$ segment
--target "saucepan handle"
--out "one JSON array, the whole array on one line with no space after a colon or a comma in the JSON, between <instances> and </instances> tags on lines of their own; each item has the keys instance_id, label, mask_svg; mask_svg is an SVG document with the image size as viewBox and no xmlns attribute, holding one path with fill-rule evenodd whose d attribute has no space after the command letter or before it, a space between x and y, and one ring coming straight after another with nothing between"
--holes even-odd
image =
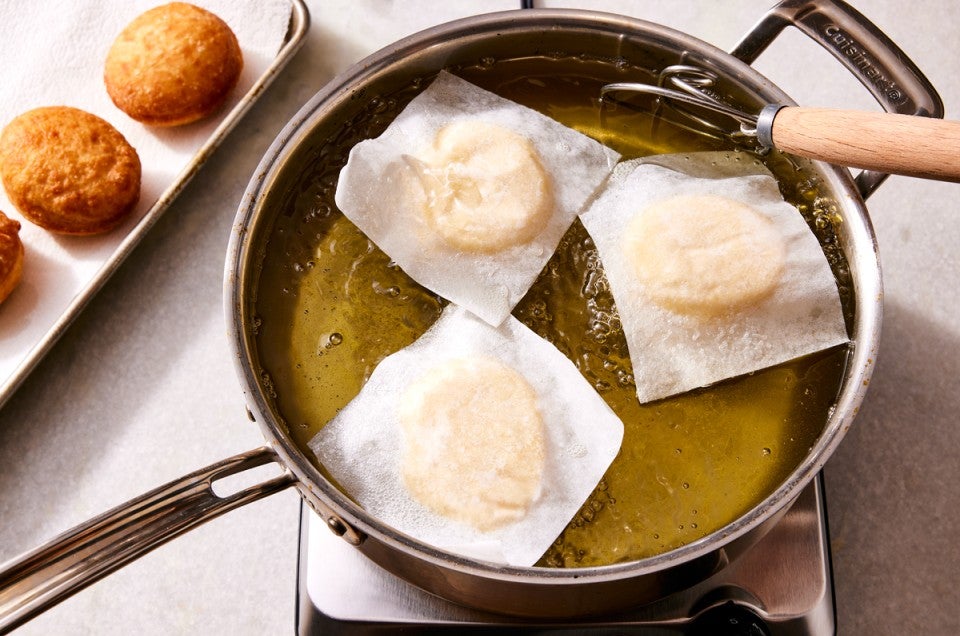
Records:
<instances>
[{"instance_id":1,"label":"saucepan handle","mask_svg":"<svg viewBox=\"0 0 960 636\"><path fill-rule=\"evenodd\" d=\"M40 548L0 566L0 633L5 633L80 590L171 539L228 511L296 484L296 478L285 468L280 475L223 497L216 495L212 486L217 480L271 463L279 463L275 452L267 446L224 460L160 487L101 515L59 536Z\"/></svg>"},{"instance_id":2,"label":"saucepan handle","mask_svg":"<svg viewBox=\"0 0 960 636\"><path fill-rule=\"evenodd\" d=\"M842 0L783 0L769 11L730 53L750 65L787 26L794 26L825 48L859 79L887 112L943 118L944 108L938 93L923 74L899 47L865 17ZM857 186L864 200L887 178L888 174L866 169L855 178Z\"/></svg>"}]
</instances>

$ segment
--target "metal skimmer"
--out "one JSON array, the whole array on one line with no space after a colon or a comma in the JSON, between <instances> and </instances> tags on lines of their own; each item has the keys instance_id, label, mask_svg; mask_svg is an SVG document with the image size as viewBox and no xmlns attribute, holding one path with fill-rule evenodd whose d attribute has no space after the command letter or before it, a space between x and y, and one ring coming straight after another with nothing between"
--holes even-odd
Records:
<instances>
[{"instance_id":1,"label":"metal skimmer","mask_svg":"<svg viewBox=\"0 0 960 636\"><path fill-rule=\"evenodd\" d=\"M954 151L960 144L960 122L911 115L794 107L774 103L765 105L758 113L751 113L729 103L715 90L719 77L708 70L688 65L672 65L659 73L657 85L638 83L612 83L601 87L601 99L630 106L629 102L610 98L615 93L648 94L658 98L654 116L659 115L665 106L689 119L690 125L670 119L675 123L696 132L730 139L761 152L775 148L786 153L845 166L918 177L960 182L960 156ZM707 117L706 114L718 114L731 120L736 126L724 126Z\"/></svg>"},{"instance_id":2,"label":"metal skimmer","mask_svg":"<svg viewBox=\"0 0 960 636\"><path fill-rule=\"evenodd\" d=\"M657 104L653 113L656 121L666 107L688 119L693 125L685 125L679 122L673 122L702 134L730 138L741 144L757 146L757 150L764 151L773 147L771 130L773 117L782 106L774 104L767 105L759 114L753 114L733 105L714 89L720 78L712 72L696 66L680 64L667 67L658 74L657 85L627 82L607 84L601 88L601 99L627 105L624 101L614 99L612 95L619 93L641 93L657 96ZM696 112L684 105L696 106L731 119L738 127L734 130Z\"/></svg>"}]
</instances>

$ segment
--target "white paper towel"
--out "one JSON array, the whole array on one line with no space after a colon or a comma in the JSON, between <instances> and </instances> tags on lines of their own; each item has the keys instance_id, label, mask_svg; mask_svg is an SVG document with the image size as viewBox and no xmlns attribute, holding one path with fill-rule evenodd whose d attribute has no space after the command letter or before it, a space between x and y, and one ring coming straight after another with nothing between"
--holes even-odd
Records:
<instances>
[{"instance_id":1,"label":"white paper towel","mask_svg":"<svg viewBox=\"0 0 960 636\"><path fill-rule=\"evenodd\" d=\"M79 293L87 289L107 261L123 246L128 234L178 176L215 129L274 60L286 37L291 13L291 0L198 0L194 3L215 13L229 25L239 40L245 63L238 83L224 107L212 117L183 127L154 129L134 121L112 104L103 84L103 63L117 34L140 13L164 3L156 0L113 1L89 0L65 2L50 0L29 3L28 11L21 0L0 0L0 24L5 25L0 42L0 128L25 111L41 106L66 105L80 108L111 122L137 150L143 168L141 198L133 214L115 230L102 236L76 237L54 235L26 221L12 205L5 193L0 192L0 210L22 223L21 237L26 250L22 283L0 307L0 388L14 374L37 344L48 334ZM233 209L216 209L211 214L234 214Z\"/></svg>"}]
</instances>

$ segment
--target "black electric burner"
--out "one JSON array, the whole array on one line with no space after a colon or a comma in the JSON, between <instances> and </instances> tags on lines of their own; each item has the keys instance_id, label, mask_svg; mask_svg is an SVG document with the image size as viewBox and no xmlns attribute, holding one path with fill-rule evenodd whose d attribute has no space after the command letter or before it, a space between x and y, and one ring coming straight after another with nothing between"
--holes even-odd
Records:
<instances>
[{"instance_id":1,"label":"black electric burner","mask_svg":"<svg viewBox=\"0 0 960 636\"><path fill-rule=\"evenodd\" d=\"M297 609L297 634L367 634L493 632L531 634L637 634L654 635L685 634L717 636L818 635L835 633L835 609L822 479L819 475L803 492L781 521L751 550L715 576L690 589L619 615L561 622L533 622L469 609L438 599L383 570L330 531L315 513L301 503Z\"/></svg>"}]
</instances>

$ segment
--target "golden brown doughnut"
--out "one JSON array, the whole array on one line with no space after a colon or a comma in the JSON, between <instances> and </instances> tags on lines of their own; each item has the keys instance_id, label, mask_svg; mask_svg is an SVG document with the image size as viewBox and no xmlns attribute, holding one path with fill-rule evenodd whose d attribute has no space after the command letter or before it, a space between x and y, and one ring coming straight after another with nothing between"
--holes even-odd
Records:
<instances>
[{"instance_id":1,"label":"golden brown doughnut","mask_svg":"<svg viewBox=\"0 0 960 636\"><path fill-rule=\"evenodd\" d=\"M4 301L19 283L22 275L24 252L23 244L19 236L21 225L18 221L10 219L0 210L0 302Z\"/></svg>"},{"instance_id":2,"label":"golden brown doughnut","mask_svg":"<svg viewBox=\"0 0 960 636\"><path fill-rule=\"evenodd\" d=\"M9 123L0 135L0 176L10 200L27 219L48 230L69 234L97 234L113 229L135 206L140 194L141 166L137 152L114 127L102 119L79 109L62 106L37 108L22 114Z\"/></svg>"},{"instance_id":3,"label":"golden brown doughnut","mask_svg":"<svg viewBox=\"0 0 960 636\"><path fill-rule=\"evenodd\" d=\"M147 11L136 18L117 36L106 58L104 78L107 91L115 105L137 121L154 126L173 126L189 123L210 115L222 105L237 82L243 65L242 53L235 35L227 24L214 14L187 3L174 2Z\"/></svg>"}]
</instances>

